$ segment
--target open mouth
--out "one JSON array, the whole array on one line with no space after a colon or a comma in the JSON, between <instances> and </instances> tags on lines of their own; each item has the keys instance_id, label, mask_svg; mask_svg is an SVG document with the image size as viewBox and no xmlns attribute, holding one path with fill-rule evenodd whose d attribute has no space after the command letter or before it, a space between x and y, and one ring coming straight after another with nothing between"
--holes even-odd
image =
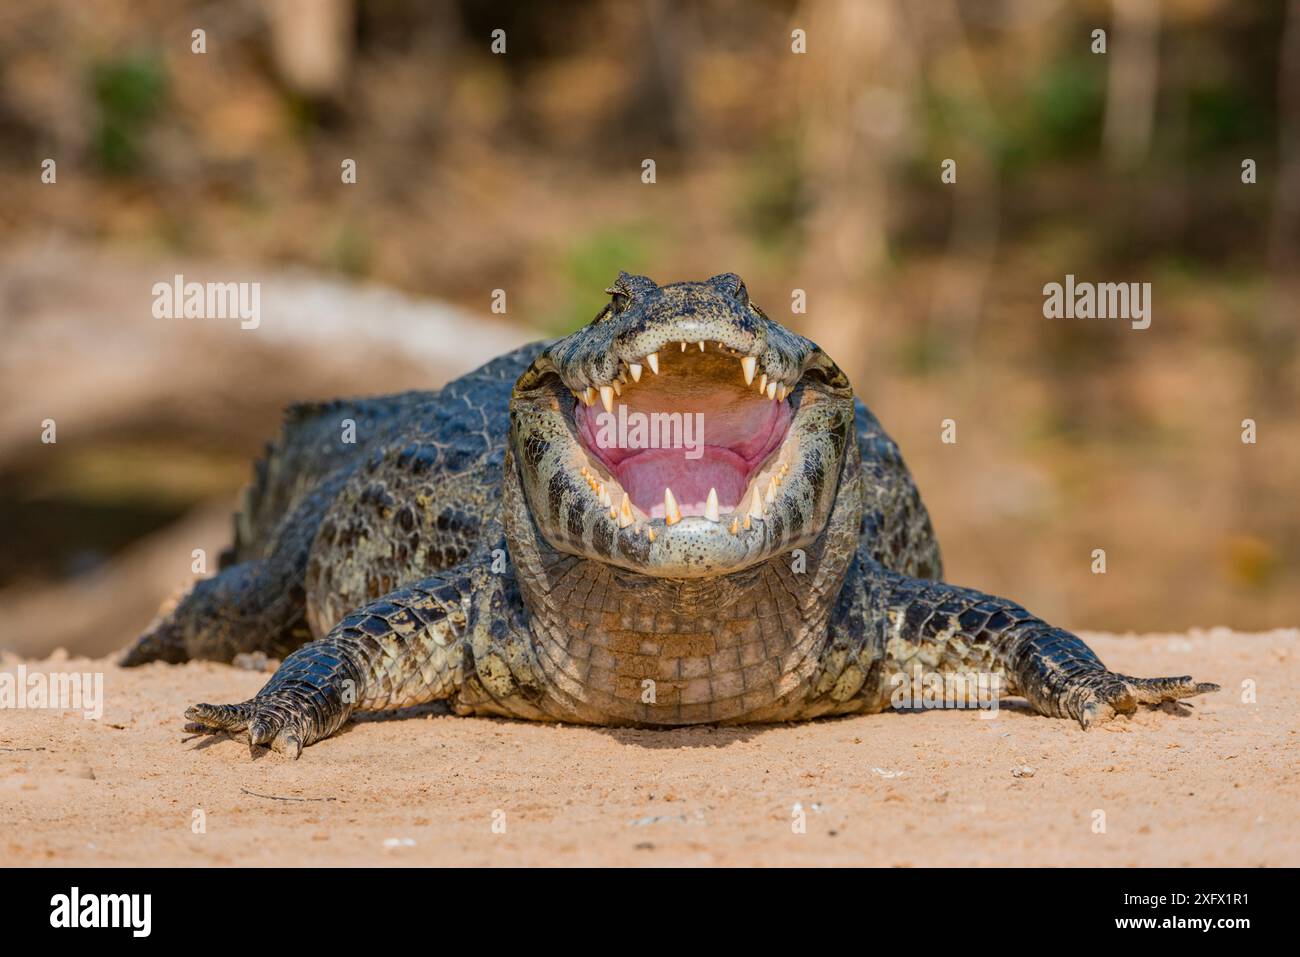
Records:
<instances>
[{"instance_id":1,"label":"open mouth","mask_svg":"<svg viewBox=\"0 0 1300 957\"><path fill-rule=\"evenodd\" d=\"M770 379L757 357L740 355L714 342L675 344L638 362L622 363L617 379L577 394L574 418L577 436L588 462L581 471L589 486L622 529L659 518L668 526L690 516L728 526L733 535L751 526L773 502L790 467L795 440L791 432L792 408L787 399L798 384Z\"/></svg>"}]
</instances>

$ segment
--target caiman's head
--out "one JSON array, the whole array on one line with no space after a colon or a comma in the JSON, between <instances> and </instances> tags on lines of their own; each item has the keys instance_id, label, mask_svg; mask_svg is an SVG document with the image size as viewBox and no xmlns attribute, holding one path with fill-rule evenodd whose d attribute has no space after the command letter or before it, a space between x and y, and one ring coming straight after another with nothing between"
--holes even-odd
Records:
<instances>
[{"instance_id":1,"label":"caiman's head","mask_svg":"<svg viewBox=\"0 0 1300 957\"><path fill-rule=\"evenodd\" d=\"M660 287L648 278L622 273L607 291L612 298L589 325L546 348L517 382L511 401L511 451L527 507L538 532L554 549L660 577L700 577L734 572L817 539L829 521L854 426L853 392L845 376L814 343L783 328L749 301L744 283L733 273Z\"/></svg>"}]
</instances>

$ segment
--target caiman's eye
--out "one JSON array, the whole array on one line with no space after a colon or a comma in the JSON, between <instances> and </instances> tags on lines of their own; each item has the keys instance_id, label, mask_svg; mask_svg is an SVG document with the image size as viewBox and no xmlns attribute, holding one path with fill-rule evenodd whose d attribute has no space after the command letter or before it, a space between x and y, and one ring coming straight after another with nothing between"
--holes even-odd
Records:
<instances>
[{"instance_id":1,"label":"caiman's eye","mask_svg":"<svg viewBox=\"0 0 1300 957\"><path fill-rule=\"evenodd\" d=\"M603 312L601 318L610 318L618 315L626 309L630 302L630 297L623 289L618 286L611 286L604 291L611 296L610 304Z\"/></svg>"}]
</instances>

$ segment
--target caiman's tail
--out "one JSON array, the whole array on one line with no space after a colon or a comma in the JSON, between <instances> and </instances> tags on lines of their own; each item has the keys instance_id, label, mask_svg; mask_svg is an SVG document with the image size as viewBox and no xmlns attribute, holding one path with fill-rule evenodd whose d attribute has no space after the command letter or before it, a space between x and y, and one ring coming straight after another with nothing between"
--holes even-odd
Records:
<instances>
[{"instance_id":1,"label":"caiman's tail","mask_svg":"<svg viewBox=\"0 0 1300 957\"><path fill-rule=\"evenodd\" d=\"M120 667L133 667L156 661L171 663L182 663L188 660L189 656L182 630L168 615L158 617L122 656L119 662Z\"/></svg>"},{"instance_id":2,"label":"caiman's tail","mask_svg":"<svg viewBox=\"0 0 1300 957\"><path fill-rule=\"evenodd\" d=\"M214 660L228 663L241 653L261 651L278 659L312 638L304 618L304 596L301 588L293 588L279 577L268 574L265 561L239 563L219 572L216 576L199 581L171 607L165 606L152 624L123 655L119 663L127 668L155 661L180 663L191 660Z\"/></svg>"},{"instance_id":3,"label":"caiman's tail","mask_svg":"<svg viewBox=\"0 0 1300 957\"><path fill-rule=\"evenodd\" d=\"M161 606L155 619L126 651L118 662L121 667L133 667L156 661L171 663L181 663L187 661L190 656L185 637L184 621L194 588L187 592L174 594Z\"/></svg>"}]
</instances>

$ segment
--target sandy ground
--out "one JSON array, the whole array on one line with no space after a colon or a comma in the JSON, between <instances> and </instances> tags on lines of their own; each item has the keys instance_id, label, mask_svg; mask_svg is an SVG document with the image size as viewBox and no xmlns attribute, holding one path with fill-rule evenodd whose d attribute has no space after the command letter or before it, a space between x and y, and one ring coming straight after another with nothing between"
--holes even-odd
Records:
<instances>
[{"instance_id":1,"label":"sandy ground","mask_svg":"<svg viewBox=\"0 0 1300 957\"><path fill-rule=\"evenodd\" d=\"M251 760L247 746L228 737L200 738L185 734L181 714L192 701L239 701L257 692L266 675L205 663L121 671L105 661L53 658L27 668L104 672L105 706L98 722L68 711L0 711L0 864L155 865L572 865L1300 865L1300 630L1241 635L1220 629L1174 636L1086 636L1112 668L1139 675L1190 673L1225 687L1182 713L1151 710L1086 733L1070 722L1041 718L1010 702L991 720L959 711L863 716L798 725L731 730L633 731L538 725L436 714L358 722L293 761L268 751ZM1254 681L1256 704L1242 701L1246 681ZM795 833L796 804L806 820L806 833Z\"/></svg>"}]
</instances>

